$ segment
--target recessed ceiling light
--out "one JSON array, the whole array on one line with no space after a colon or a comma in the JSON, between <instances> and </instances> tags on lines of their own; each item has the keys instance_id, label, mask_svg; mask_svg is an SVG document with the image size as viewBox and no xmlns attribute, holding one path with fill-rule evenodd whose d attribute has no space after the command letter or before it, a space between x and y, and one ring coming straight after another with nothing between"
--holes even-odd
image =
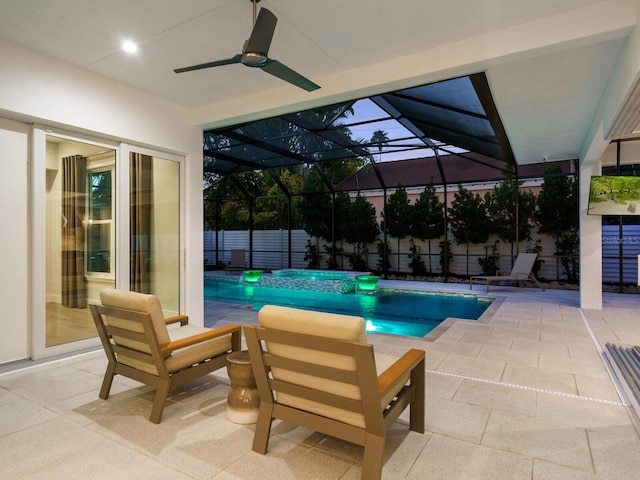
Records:
<instances>
[{"instance_id":1,"label":"recessed ceiling light","mask_svg":"<svg viewBox=\"0 0 640 480\"><path fill-rule=\"evenodd\" d=\"M138 49L138 45L134 42L130 40L127 40L122 43L122 48L126 53L133 54L137 53Z\"/></svg>"}]
</instances>

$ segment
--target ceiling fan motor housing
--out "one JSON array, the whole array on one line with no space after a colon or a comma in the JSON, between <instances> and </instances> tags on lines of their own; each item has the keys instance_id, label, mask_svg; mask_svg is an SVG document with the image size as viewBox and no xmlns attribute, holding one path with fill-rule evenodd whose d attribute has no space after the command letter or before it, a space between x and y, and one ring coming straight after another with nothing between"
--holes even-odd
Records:
<instances>
[{"instance_id":1,"label":"ceiling fan motor housing","mask_svg":"<svg viewBox=\"0 0 640 480\"><path fill-rule=\"evenodd\" d=\"M267 56L259 53L250 52L246 52L242 54L241 61L244 65L252 67L263 67L268 61Z\"/></svg>"}]
</instances>

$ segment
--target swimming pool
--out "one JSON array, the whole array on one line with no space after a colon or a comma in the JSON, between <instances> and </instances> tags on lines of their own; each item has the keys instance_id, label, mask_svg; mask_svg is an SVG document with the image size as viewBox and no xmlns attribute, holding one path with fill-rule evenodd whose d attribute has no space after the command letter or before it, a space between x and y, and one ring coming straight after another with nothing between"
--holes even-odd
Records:
<instances>
[{"instance_id":1,"label":"swimming pool","mask_svg":"<svg viewBox=\"0 0 640 480\"><path fill-rule=\"evenodd\" d=\"M367 320L367 330L384 333L408 336L423 337L449 317L463 318L473 320L478 319L491 303L493 299L473 295L441 293L379 288L374 292L360 292L345 294L330 292L286 289L241 283L237 278L233 279L210 277L204 280L204 299L247 304L257 311L265 304L296 307L304 309L361 316Z\"/></svg>"}]
</instances>

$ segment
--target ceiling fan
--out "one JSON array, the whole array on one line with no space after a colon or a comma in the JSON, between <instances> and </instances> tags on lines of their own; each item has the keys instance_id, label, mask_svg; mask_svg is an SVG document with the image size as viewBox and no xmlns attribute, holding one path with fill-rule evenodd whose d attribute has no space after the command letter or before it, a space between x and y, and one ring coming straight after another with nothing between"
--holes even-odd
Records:
<instances>
[{"instance_id":1,"label":"ceiling fan","mask_svg":"<svg viewBox=\"0 0 640 480\"><path fill-rule=\"evenodd\" d=\"M253 29L249 38L245 43L241 54L237 54L231 58L175 69L174 73L180 73L225 65L240 63L250 67L257 67L270 74L307 91L312 91L320 88L320 86L276 60L269 58L268 53L277 21L276 16L266 8L261 8L256 20L256 4L261 0L251 0L253 7Z\"/></svg>"}]
</instances>

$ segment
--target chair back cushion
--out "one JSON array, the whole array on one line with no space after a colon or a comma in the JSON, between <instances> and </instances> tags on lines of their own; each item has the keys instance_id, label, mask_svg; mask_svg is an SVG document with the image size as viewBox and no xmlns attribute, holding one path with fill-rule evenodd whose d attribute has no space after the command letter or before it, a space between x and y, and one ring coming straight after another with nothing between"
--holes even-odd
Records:
<instances>
[{"instance_id":1,"label":"chair back cushion","mask_svg":"<svg viewBox=\"0 0 640 480\"><path fill-rule=\"evenodd\" d=\"M327 338L364 343L368 343L366 331L366 323L362 317L305 310L294 308L271 305L264 305L258 314L261 327L270 328L297 333L311 334Z\"/></svg>"},{"instance_id":2,"label":"chair back cushion","mask_svg":"<svg viewBox=\"0 0 640 480\"><path fill-rule=\"evenodd\" d=\"M366 324L362 317L303 310L292 308L266 305L259 312L258 316L261 327L351 342L367 343ZM355 359L351 356L325 352L296 346L267 342L267 350L275 355L349 371L356 371ZM326 392L334 393L355 400L361 400L361 394L358 386L273 367L272 374L276 379ZM364 426L364 419L362 415L279 392L276 397L278 402L297 408L310 411L331 418L359 426Z\"/></svg>"},{"instance_id":3,"label":"chair back cushion","mask_svg":"<svg viewBox=\"0 0 640 480\"><path fill-rule=\"evenodd\" d=\"M108 288L101 291L100 296L103 305L146 313L150 315L157 339L159 344L169 343L170 339L159 299L154 295ZM138 332L143 334L143 328L140 323L125 319L109 316L106 320L109 325L115 327ZM148 345L140 344L136 345L130 344L127 347L146 352L150 352Z\"/></svg>"}]
</instances>

